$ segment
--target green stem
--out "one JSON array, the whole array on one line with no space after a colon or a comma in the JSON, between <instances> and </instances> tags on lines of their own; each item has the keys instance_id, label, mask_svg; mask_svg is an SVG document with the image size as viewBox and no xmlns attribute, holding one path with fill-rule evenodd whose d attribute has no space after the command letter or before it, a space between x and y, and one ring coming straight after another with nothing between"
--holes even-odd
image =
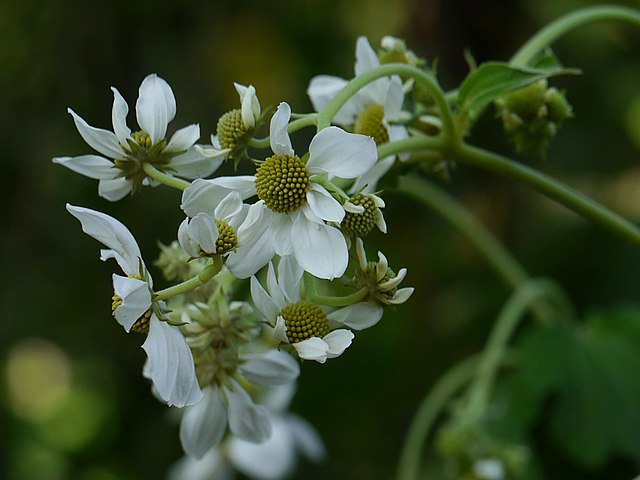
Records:
<instances>
[{"instance_id":1,"label":"green stem","mask_svg":"<svg viewBox=\"0 0 640 480\"><path fill-rule=\"evenodd\" d=\"M287 128L288 132L292 133L305 127L312 126L316 126L318 114L313 113L300 118L294 120L290 122ZM251 138L248 143L250 147L259 148L270 148L270 137L268 136L260 139L255 138Z\"/></svg>"},{"instance_id":2,"label":"green stem","mask_svg":"<svg viewBox=\"0 0 640 480\"><path fill-rule=\"evenodd\" d=\"M541 30L524 44L512 58L510 62L512 66L521 67L525 66L541 51L563 35L574 29L589 23L602 20L616 20L625 21L640 27L640 13L638 10L621 6L607 5L581 8L559 18L548 25Z\"/></svg>"},{"instance_id":3,"label":"green stem","mask_svg":"<svg viewBox=\"0 0 640 480\"><path fill-rule=\"evenodd\" d=\"M201 273L186 281L155 293L152 300L156 301L165 300L174 296L183 294L193 290L211 279L221 271L223 265L221 256L217 255L213 257L212 261Z\"/></svg>"},{"instance_id":4,"label":"green stem","mask_svg":"<svg viewBox=\"0 0 640 480\"><path fill-rule=\"evenodd\" d=\"M533 169L502 156L479 148L467 145L463 145L456 149L452 156L461 163L472 165L502 174L520 181L561 204L578 214L640 247L640 229L631 222L588 197L572 189L566 185Z\"/></svg>"},{"instance_id":5,"label":"green stem","mask_svg":"<svg viewBox=\"0 0 640 480\"><path fill-rule=\"evenodd\" d=\"M404 441L396 473L395 480L417 480L420 476L420 471L422 455L422 450L432 426L453 395L471 381L477 370L478 355L464 360L448 370L429 391L421 403L413 419L408 433Z\"/></svg>"},{"instance_id":6,"label":"green stem","mask_svg":"<svg viewBox=\"0 0 640 480\"><path fill-rule=\"evenodd\" d=\"M316 304L320 304L329 306L340 307L348 306L359 302L365 299L369 292L368 288L364 287L359 290L349 295L340 297L330 296L325 296L316 294L311 297L311 301Z\"/></svg>"},{"instance_id":7,"label":"green stem","mask_svg":"<svg viewBox=\"0 0 640 480\"><path fill-rule=\"evenodd\" d=\"M329 126L333 118L347 101L368 84L382 77L394 75L405 75L413 78L427 89L435 101L440 111L443 124L442 135L446 143L458 143L459 139L452 113L444 93L433 76L415 67L409 65L392 63L377 67L356 77L347 83L318 115L317 124L319 131Z\"/></svg>"},{"instance_id":8,"label":"green stem","mask_svg":"<svg viewBox=\"0 0 640 480\"><path fill-rule=\"evenodd\" d=\"M178 189L182 191L189 187L190 183L186 181L172 176L164 173L157 169L149 163L143 163L143 169L146 174L151 178L156 180L170 187Z\"/></svg>"},{"instance_id":9,"label":"green stem","mask_svg":"<svg viewBox=\"0 0 640 480\"><path fill-rule=\"evenodd\" d=\"M465 410L462 414L466 421L473 422L483 418L497 371L511 337L523 316L533 302L541 297L557 298L557 285L545 279L533 279L524 284L513 293L501 311L495 323L488 342L483 352L475 378L468 391L468 402Z\"/></svg>"},{"instance_id":10,"label":"green stem","mask_svg":"<svg viewBox=\"0 0 640 480\"><path fill-rule=\"evenodd\" d=\"M434 184L416 175L400 177L399 186L400 191L409 195L423 203L446 219L449 223L462 232L489 261L509 286L516 288L527 282L528 277L526 271L510 253L481 223L445 191Z\"/></svg>"},{"instance_id":11,"label":"green stem","mask_svg":"<svg viewBox=\"0 0 640 480\"><path fill-rule=\"evenodd\" d=\"M393 155L406 152L420 152L425 150L435 152L442 152L446 150L447 143L445 139L440 137L416 136L383 144L378 147L378 158L381 159Z\"/></svg>"}]
</instances>

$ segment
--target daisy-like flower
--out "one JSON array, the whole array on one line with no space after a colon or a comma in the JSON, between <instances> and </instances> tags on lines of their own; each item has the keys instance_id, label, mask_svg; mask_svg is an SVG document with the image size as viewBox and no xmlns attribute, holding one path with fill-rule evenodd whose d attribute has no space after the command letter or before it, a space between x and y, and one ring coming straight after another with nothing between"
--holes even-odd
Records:
<instances>
[{"instance_id":1,"label":"daisy-like flower","mask_svg":"<svg viewBox=\"0 0 640 480\"><path fill-rule=\"evenodd\" d=\"M318 433L310 424L300 417L286 410L296 389L292 385L272 390L262 402L268 409L272 420L272 433L267 441L260 443L254 443L231 436L216 447L211 449L200 459L187 456L178 461L170 470L169 480L220 480L233 478L235 470L250 478L258 480L279 480L290 477L296 466L298 453L314 462L321 462L326 456L325 448Z\"/></svg>"},{"instance_id":2,"label":"daisy-like flower","mask_svg":"<svg viewBox=\"0 0 640 480\"><path fill-rule=\"evenodd\" d=\"M180 427L180 437L183 448L188 455L198 460L220 442L228 426L230 431L239 438L249 442L258 443L266 441L272 434L272 423L267 408L254 402L249 394L239 383L238 378L245 384L255 384L266 387L289 384L295 381L299 374L299 364L287 352L270 350L265 353L255 354L242 354L237 357L239 365L224 384L213 383L203 389L204 395L201 401L184 412ZM219 374L228 376L230 372L218 372Z\"/></svg>"},{"instance_id":3,"label":"daisy-like flower","mask_svg":"<svg viewBox=\"0 0 640 480\"><path fill-rule=\"evenodd\" d=\"M121 222L103 213L88 209L67 204L67 210L80 221L83 231L109 248L101 251L101 260L114 258L127 276L113 274L113 282L115 293L113 300L113 315L118 322L128 333L132 331L147 334L146 339L142 346L148 357L142 374L151 380L158 396L167 404L181 407L199 402L203 395L196 377L193 357L184 337L179 328L160 319L165 306L160 302L154 302L152 295L153 281L145 265L135 238Z\"/></svg>"},{"instance_id":4,"label":"daisy-like flower","mask_svg":"<svg viewBox=\"0 0 640 480\"><path fill-rule=\"evenodd\" d=\"M176 116L176 103L172 90L166 81L154 74L146 77L141 84L136 105L137 120L141 129L132 133L126 122L129 106L116 88L112 87L114 98L112 113L113 132L90 126L72 110L68 109L80 134L87 144L102 155L84 155L76 157L56 157L53 161L85 176L99 180L99 195L107 200L118 201L131 192L136 193L144 185L157 185L142 169L146 162L159 170L172 172L179 176L192 179L208 176L217 169L224 158L225 151L203 155L193 146L200 136L200 129L196 123L179 130L167 141L166 136L168 123Z\"/></svg>"},{"instance_id":5,"label":"daisy-like flower","mask_svg":"<svg viewBox=\"0 0 640 480\"><path fill-rule=\"evenodd\" d=\"M346 211L324 186L334 177L352 179L368 171L376 161L377 153L374 140L366 136L348 133L337 127L328 127L314 136L309 147L309 157L306 163L293 151L287 128L291 113L288 103L281 103L271 121L270 130L270 143L274 154L260 164L254 176L223 177L211 180L196 180L183 193L183 210L192 217L218 203L229 191L236 190L245 199L257 194L258 198L264 202L264 210L261 221L267 227L260 240L260 248L264 250L263 258L270 258L275 254L282 256L294 255L298 263L308 272L319 278L330 279L342 276L348 264L348 252L345 238L337 228L324 222L341 223Z\"/></svg>"},{"instance_id":6,"label":"daisy-like flower","mask_svg":"<svg viewBox=\"0 0 640 480\"><path fill-rule=\"evenodd\" d=\"M224 114L219 120L217 125L216 134L211 136L211 141L213 148L199 148L200 152L206 156L217 157L223 149L228 152L226 157L230 158L239 159L245 153L249 139L252 137L259 125L261 113L261 107L255 89L252 85L246 86L236 83L233 84L240 97L241 108L232 110Z\"/></svg>"},{"instance_id":7,"label":"daisy-like flower","mask_svg":"<svg viewBox=\"0 0 640 480\"><path fill-rule=\"evenodd\" d=\"M258 281L255 276L251 278L251 292L254 303L268 323L274 328L273 333L275 339L287 344L291 344L300 358L324 363L329 359L341 355L352 342L354 335L350 330L336 327L348 326L357 330L369 327L378 322L383 312L371 303L363 302L339 309L327 315L322 308L300 298L300 282L303 272L293 257L285 257L280 260L277 279L272 262L269 266L267 276L268 293Z\"/></svg>"},{"instance_id":8,"label":"daisy-like flower","mask_svg":"<svg viewBox=\"0 0 640 480\"><path fill-rule=\"evenodd\" d=\"M369 290L369 298L373 301L381 305L394 305L406 302L415 290L412 286L398 289L399 285L405 277L407 273L407 269L403 268L396 274L388 265L387 259L382 252L378 252L378 262L370 262L367 260L363 242L361 238L356 238L356 248L359 264L359 268L356 272L354 283L357 288L367 287Z\"/></svg>"},{"instance_id":9,"label":"daisy-like flower","mask_svg":"<svg viewBox=\"0 0 640 480\"><path fill-rule=\"evenodd\" d=\"M185 219L180 226L178 232L178 240L186 252L193 258L204 256L222 255L226 257L227 268L238 278L248 278L269 261L273 255L270 251L261 248L260 239L267 226L261 219L263 212L263 201L252 205L243 204L240 193L233 191L225 196L217 205L213 203L209 204L192 218Z\"/></svg>"},{"instance_id":10,"label":"daisy-like flower","mask_svg":"<svg viewBox=\"0 0 640 480\"><path fill-rule=\"evenodd\" d=\"M340 226L342 231L349 237L363 237L369 234L376 226L382 233L387 233L387 227L381 210L385 205L384 201L375 194L368 194L358 193L350 198L343 206L346 212L345 216Z\"/></svg>"},{"instance_id":11,"label":"daisy-like flower","mask_svg":"<svg viewBox=\"0 0 640 480\"><path fill-rule=\"evenodd\" d=\"M407 129L402 125L396 124L400 119L404 96L402 81L398 75L383 77L365 86L342 107L333 119L335 123L346 128L352 128L354 132L371 136L378 145L408 137ZM307 92L316 112L322 111L327 105L349 81L336 76L320 75L311 79ZM379 160L370 170L357 178L352 191L370 193L374 191L379 180L393 165L395 157L391 156ZM365 37L358 37L356 44L355 76L361 75L380 66L380 59Z\"/></svg>"}]
</instances>

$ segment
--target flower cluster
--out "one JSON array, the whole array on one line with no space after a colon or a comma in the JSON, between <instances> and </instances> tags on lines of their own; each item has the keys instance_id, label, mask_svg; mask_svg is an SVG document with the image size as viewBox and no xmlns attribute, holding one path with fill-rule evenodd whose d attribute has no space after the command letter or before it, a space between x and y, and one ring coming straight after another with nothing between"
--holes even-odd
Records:
<instances>
[{"instance_id":1,"label":"flower cluster","mask_svg":"<svg viewBox=\"0 0 640 480\"><path fill-rule=\"evenodd\" d=\"M166 129L176 113L176 102L170 86L156 75L149 75L141 84L135 110L140 130L132 133L127 124L128 105L115 87L112 115L113 132L93 127L69 109L80 135L98 154L53 158L54 162L99 181L99 196L114 202L147 186L167 185L182 190L180 208L186 218L176 227L176 241L163 248L156 264L172 286L158 291L133 235L121 222L103 213L67 204L68 211L80 221L83 231L104 245L100 259L115 259L125 275L113 274L113 316L126 331L145 335L142 347L148 355L142 374L151 380L153 393L169 406L184 407L179 436L187 458L174 469L174 478L198 478L197 472L226 471L232 466L255 478L280 478L289 472L295 449L316 460L324 455L318 436L306 422L263 400L281 389L291 390L300 373L299 358L323 363L344 353L354 340L355 333L379 323L385 307L406 302L414 289L399 287L407 272L403 267L396 275L381 252L378 262L368 262L363 239L375 231L387 233L382 195L375 185L396 161L396 155L378 158L379 145L409 137L408 129L402 122L406 86L398 75L379 78L357 92L340 110L329 127L319 129L308 145L294 148L290 134L302 125L313 125L317 115L293 115L289 105L282 101L274 111L262 112L254 86L234 85L240 97L240 107L221 116L210 146L196 144L201 134L197 123L181 129L168 138ZM322 111L348 81L323 75L312 80L308 92L315 110ZM365 39L357 40L355 76L379 67L382 60ZM258 472L254 459L272 455L284 456L283 468L269 475ZM251 175L215 175L226 159L252 167ZM381 54L395 52L403 47L386 37ZM239 297L243 283L250 285L250 298ZM257 139L255 133L268 127L268 139Z\"/></svg>"}]
</instances>

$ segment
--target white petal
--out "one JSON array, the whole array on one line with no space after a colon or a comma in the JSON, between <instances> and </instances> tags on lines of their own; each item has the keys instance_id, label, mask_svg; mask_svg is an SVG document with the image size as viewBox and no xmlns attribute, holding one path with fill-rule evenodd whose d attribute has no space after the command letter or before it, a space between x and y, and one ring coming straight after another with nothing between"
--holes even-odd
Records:
<instances>
[{"instance_id":1,"label":"white petal","mask_svg":"<svg viewBox=\"0 0 640 480\"><path fill-rule=\"evenodd\" d=\"M223 220L228 222L234 216L241 212L243 207L242 198L238 192L233 191L228 194L225 198L223 198L219 205L215 208L214 215L216 219Z\"/></svg>"},{"instance_id":2,"label":"white petal","mask_svg":"<svg viewBox=\"0 0 640 480\"><path fill-rule=\"evenodd\" d=\"M228 419L230 431L240 438L252 442L263 442L269 438L271 434L271 421L268 411L264 406L255 404L247 392L236 382L232 380L233 390L224 388L228 403Z\"/></svg>"},{"instance_id":3,"label":"white petal","mask_svg":"<svg viewBox=\"0 0 640 480\"><path fill-rule=\"evenodd\" d=\"M341 232L336 228L325 225L319 225L309 221L303 216L299 216L292 227L292 241L296 259L304 270L319 278L330 279L341 277L346 269L348 261L348 252L346 242Z\"/></svg>"},{"instance_id":4,"label":"white petal","mask_svg":"<svg viewBox=\"0 0 640 480\"><path fill-rule=\"evenodd\" d=\"M102 157L95 155L84 155L75 157L57 157L52 159L53 163L59 164L64 166L75 172L93 179L105 180L106 179L114 179L119 172L112 162Z\"/></svg>"},{"instance_id":5,"label":"white petal","mask_svg":"<svg viewBox=\"0 0 640 480\"><path fill-rule=\"evenodd\" d=\"M141 316L145 314L152 304L151 294L147 283L141 280L113 274L112 278L115 294L119 296L122 300L121 305L116 308L114 314L117 321L124 327L125 331L129 332L131 328Z\"/></svg>"},{"instance_id":6,"label":"white petal","mask_svg":"<svg viewBox=\"0 0 640 480\"><path fill-rule=\"evenodd\" d=\"M234 82L234 85L240 96L241 104L241 113L244 127L248 129L254 128L256 119L260 116L261 109L257 98L255 89L251 84L248 88Z\"/></svg>"},{"instance_id":7,"label":"white petal","mask_svg":"<svg viewBox=\"0 0 640 480\"><path fill-rule=\"evenodd\" d=\"M194 363L191 351L181 331L176 327L160 321L153 314L150 323L150 328L147 338L142 347L147 352L148 360L143 373L146 377L151 379L160 397L170 406L182 407L195 404L201 400L203 394L199 386L195 371Z\"/></svg>"},{"instance_id":8,"label":"white petal","mask_svg":"<svg viewBox=\"0 0 640 480\"><path fill-rule=\"evenodd\" d=\"M362 36L357 38L356 47L356 59L355 68L354 68L356 76L358 76L380 66L380 63L377 55L369 43L366 37Z\"/></svg>"},{"instance_id":9,"label":"white petal","mask_svg":"<svg viewBox=\"0 0 640 480\"><path fill-rule=\"evenodd\" d=\"M200 136L200 129L198 124L193 124L176 131L173 135L171 139L165 148L165 151L170 152L174 152L185 151L192 147L196 143Z\"/></svg>"},{"instance_id":10,"label":"white petal","mask_svg":"<svg viewBox=\"0 0 640 480\"><path fill-rule=\"evenodd\" d=\"M80 221L84 232L102 243L109 248L116 252L116 260L127 275L138 274L140 267L141 256L139 248L133 236L125 226L117 220L103 213L82 207L78 207L67 204L66 208L70 213Z\"/></svg>"},{"instance_id":11,"label":"white petal","mask_svg":"<svg viewBox=\"0 0 640 480\"><path fill-rule=\"evenodd\" d=\"M218 444L225 432L227 423L227 412L218 388L213 386L203 389L203 398L195 405L187 407L180 424L180 441L185 452L193 458L200 459L213 447Z\"/></svg>"},{"instance_id":12,"label":"white petal","mask_svg":"<svg viewBox=\"0 0 640 480\"><path fill-rule=\"evenodd\" d=\"M275 253L270 238L264 234L268 225L260 220L252 226L243 231L244 223L237 232L239 245L236 251L229 253L225 264L232 274L238 278L247 278L256 273L274 257ZM252 209L250 208L247 218L248 220Z\"/></svg>"},{"instance_id":13,"label":"white petal","mask_svg":"<svg viewBox=\"0 0 640 480\"><path fill-rule=\"evenodd\" d=\"M71 109L66 110L72 115L75 124L80 134L87 144L100 153L110 158L119 159L124 158L124 153L120 146L118 139L114 133L106 130L93 127L89 125Z\"/></svg>"},{"instance_id":14,"label":"white petal","mask_svg":"<svg viewBox=\"0 0 640 480\"><path fill-rule=\"evenodd\" d=\"M195 179L191 185L184 190L182 197L182 203L181 207L186 214L192 217L201 212L206 212L213 216L217 206L231 191L236 191L245 199L255 195L255 177L251 176L237 176L233 177L220 177L210 180Z\"/></svg>"},{"instance_id":15,"label":"white petal","mask_svg":"<svg viewBox=\"0 0 640 480\"><path fill-rule=\"evenodd\" d=\"M276 323L273 330L273 335L275 339L283 343L290 343L286 333L286 324L284 318L281 316L277 316Z\"/></svg>"},{"instance_id":16,"label":"white petal","mask_svg":"<svg viewBox=\"0 0 640 480\"><path fill-rule=\"evenodd\" d=\"M250 282L251 295L254 303L263 316L270 322L273 322L276 318L280 310L279 308L267 293L258 281L255 276L252 276Z\"/></svg>"},{"instance_id":17,"label":"white petal","mask_svg":"<svg viewBox=\"0 0 640 480\"><path fill-rule=\"evenodd\" d=\"M370 136L348 133L337 127L328 127L319 132L312 140L309 149L310 157L306 167L311 174L325 172L343 178L354 178L366 173L377 161L377 150L375 142Z\"/></svg>"},{"instance_id":18,"label":"white petal","mask_svg":"<svg viewBox=\"0 0 640 480\"><path fill-rule=\"evenodd\" d=\"M329 349L329 345L323 340L317 337L312 337L301 342L294 343L293 345L300 358L308 360L314 360L320 363L325 363L326 361Z\"/></svg>"},{"instance_id":19,"label":"white petal","mask_svg":"<svg viewBox=\"0 0 640 480\"><path fill-rule=\"evenodd\" d=\"M300 300L300 284L304 271L300 266L293 255L282 257L278 265L278 274L279 284L288 304L295 303Z\"/></svg>"},{"instance_id":20,"label":"white petal","mask_svg":"<svg viewBox=\"0 0 640 480\"><path fill-rule=\"evenodd\" d=\"M384 117L386 120L395 121L399 119L400 114L404 100L404 93L401 79L397 76L393 76L389 84L386 96L386 101L384 107Z\"/></svg>"},{"instance_id":21,"label":"white petal","mask_svg":"<svg viewBox=\"0 0 640 480\"><path fill-rule=\"evenodd\" d=\"M315 215L324 221L341 222L345 215L345 211L338 201L334 199L331 195L325 188L318 184L312 182L312 187L310 191L307 192L306 197L310 207Z\"/></svg>"},{"instance_id":22,"label":"white petal","mask_svg":"<svg viewBox=\"0 0 640 480\"><path fill-rule=\"evenodd\" d=\"M273 248L278 256L287 256L293 254L292 236L293 220L291 215L286 215L273 212L266 208L264 214L264 221L270 222L269 233L270 234Z\"/></svg>"},{"instance_id":23,"label":"white petal","mask_svg":"<svg viewBox=\"0 0 640 480\"><path fill-rule=\"evenodd\" d=\"M298 378L300 371L299 363L290 355L284 351L270 350L265 353L259 354L245 354L241 357L245 362L240 368L245 377L250 381L263 386L268 386L286 385L292 383Z\"/></svg>"},{"instance_id":24,"label":"white petal","mask_svg":"<svg viewBox=\"0 0 640 480\"><path fill-rule=\"evenodd\" d=\"M221 451L217 449L211 449L201 460L197 460L193 457L185 456L180 459L170 467L167 480L231 480L235 477L235 473L227 461L222 455Z\"/></svg>"},{"instance_id":25,"label":"white petal","mask_svg":"<svg viewBox=\"0 0 640 480\"><path fill-rule=\"evenodd\" d=\"M381 232L386 234L387 232L387 226L382 213L379 209L376 213L375 222L377 227Z\"/></svg>"},{"instance_id":26,"label":"white petal","mask_svg":"<svg viewBox=\"0 0 640 480\"><path fill-rule=\"evenodd\" d=\"M168 83L156 75L152 74L147 76L143 81L139 89L139 95L136 104L136 112L138 123L143 130L148 133L151 138L153 145L165 138L168 123L174 118L176 111L176 104L174 95Z\"/></svg>"},{"instance_id":27,"label":"white petal","mask_svg":"<svg viewBox=\"0 0 640 480\"><path fill-rule=\"evenodd\" d=\"M209 254L214 254L218 251L216 242L219 234L214 218L205 213L200 213L190 220L186 219L180 226L178 233L178 239L181 245L190 256L195 258L201 256L200 249Z\"/></svg>"},{"instance_id":28,"label":"white petal","mask_svg":"<svg viewBox=\"0 0 640 480\"><path fill-rule=\"evenodd\" d=\"M116 137L121 145L128 147L127 139L132 134L126 123L126 119L129 110L128 105L120 93L115 87L111 87L114 96L114 100L112 110L112 123Z\"/></svg>"},{"instance_id":29,"label":"white petal","mask_svg":"<svg viewBox=\"0 0 640 480\"><path fill-rule=\"evenodd\" d=\"M268 267L267 276L267 286L270 296L274 302L278 307L281 310L286 307L287 303L285 299L285 296L276 278L275 269L273 263L269 263Z\"/></svg>"},{"instance_id":30,"label":"white petal","mask_svg":"<svg viewBox=\"0 0 640 480\"><path fill-rule=\"evenodd\" d=\"M264 201L258 201L258 202L249 206L246 216L237 230L238 242L241 246L242 245L251 241L257 236L263 236L265 229L269 226L264 222L262 221L264 209L266 208Z\"/></svg>"},{"instance_id":31,"label":"white petal","mask_svg":"<svg viewBox=\"0 0 640 480\"><path fill-rule=\"evenodd\" d=\"M346 201L343 205L344 210L347 212L353 213L360 214L364 213L365 209L362 205L356 205L350 201Z\"/></svg>"},{"instance_id":32,"label":"white petal","mask_svg":"<svg viewBox=\"0 0 640 480\"><path fill-rule=\"evenodd\" d=\"M391 300L387 301L391 304L401 304L407 301L413 293L415 289L412 287L407 287L398 290Z\"/></svg>"},{"instance_id":33,"label":"white petal","mask_svg":"<svg viewBox=\"0 0 640 480\"><path fill-rule=\"evenodd\" d=\"M286 421L289 427L290 433L293 437L297 449L308 459L315 462L322 462L326 457L326 449L322 440L315 428L302 418L294 414L290 414L286 417Z\"/></svg>"},{"instance_id":34,"label":"white petal","mask_svg":"<svg viewBox=\"0 0 640 480\"><path fill-rule=\"evenodd\" d=\"M132 191L132 184L123 177L122 177L111 180L100 180L99 183L98 190L99 196L113 202L117 201L123 198Z\"/></svg>"},{"instance_id":35,"label":"white petal","mask_svg":"<svg viewBox=\"0 0 640 480\"><path fill-rule=\"evenodd\" d=\"M207 177L217 170L224 160L224 155L213 156L203 155L196 145L182 154L172 158L170 162L170 167L174 170L176 175L180 177L191 179Z\"/></svg>"},{"instance_id":36,"label":"white petal","mask_svg":"<svg viewBox=\"0 0 640 480\"><path fill-rule=\"evenodd\" d=\"M327 358L333 358L340 355L351 345L354 335L351 331L344 329L339 329L331 332L322 339L328 344L329 348L327 354Z\"/></svg>"},{"instance_id":37,"label":"white petal","mask_svg":"<svg viewBox=\"0 0 640 480\"><path fill-rule=\"evenodd\" d=\"M396 287L400 284L405 277L407 273L407 268L401 268L394 277L379 285L384 289L388 289Z\"/></svg>"},{"instance_id":38,"label":"white petal","mask_svg":"<svg viewBox=\"0 0 640 480\"><path fill-rule=\"evenodd\" d=\"M359 303L348 306L335 311L328 315L329 319L347 326L356 330L361 330L372 326L378 323L382 316L383 310L381 306L368 302L359 302Z\"/></svg>"},{"instance_id":39,"label":"white petal","mask_svg":"<svg viewBox=\"0 0 640 480\"><path fill-rule=\"evenodd\" d=\"M380 160L370 169L364 174L358 177L350 190L352 194L361 192L367 194L376 191L377 184L380 179L393 165L395 161L395 156L392 155Z\"/></svg>"},{"instance_id":40,"label":"white petal","mask_svg":"<svg viewBox=\"0 0 640 480\"><path fill-rule=\"evenodd\" d=\"M274 419L272 434L268 440L261 444L252 443L232 438L228 445L228 453L230 461L238 471L250 478L258 480L279 480L290 477L296 463L295 450L292 437L287 427L281 419Z\"/></svg>"},{"instance_id":41,"label":"white petal","mask_svg":"<svg viewBox=\"0 0 640 480\"><path fill-rule=\"evenodd\" d=\"M270 142L272 150L276 155L285 156L292 156L294 153L287 128L291 113L290 107L287 103L283 102L278 106L276 113L273 116L270 123Z\"/></svg>"},{"instance_id":42,"label":"white petal","mask_svg":"<svg viewBox=\"0 0 640 480\"><path fill-rule=\"evenodd\" d=\"M311 81L307 91L315 111L319 112L324 109L327 105L348 82L344 79L332 76L323 75L314 77ZM356 96L355 96L345 103L334 117L333 121L340 125L350 125L354 123L356 117L363 108Z\"/></svg>"}]
</instances>

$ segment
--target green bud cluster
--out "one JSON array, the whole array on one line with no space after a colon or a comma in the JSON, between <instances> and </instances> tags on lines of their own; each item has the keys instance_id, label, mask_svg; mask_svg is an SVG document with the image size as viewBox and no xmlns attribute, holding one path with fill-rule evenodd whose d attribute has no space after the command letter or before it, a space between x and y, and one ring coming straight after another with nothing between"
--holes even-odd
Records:
<instances>
[{"instance_id":1,"label":"green bud cluster","mask_svg":"<svg viewBox=\"0 0 640 480\"><path fill-rule=\"evenodd\" d=\"M365 287L369 290L370 294L371 300L383 305L390 304L398 289L397 286L382 288L381 285L396 277L396 274L389 266L381 279L379 279L377 262L368 262L366 268L356 270L354 280L355 287L359 289Z\"/></svg>"},{"instance_id":2,"label":"green bud cluster","mask_svg":"<svg viewBox=\"0 0 640 480\"><path fill-rule=\"evenodd\" d=\"M360 193L350 198L350 202L357 206L363 206L364 212L360 213L346 212L346 213L340 225L342 231L347 235L351 237L364 237L372 231L376 224L377 215L379 215L379 211L372 197Z\"/></svg>"},{"instance_id":3,"label":"green bud cluster","mask_svg":"<svg viewBox=\"0 0 640 480\"><path fill-rule=\"evenodd\" d=\"M306 194L310 189L310 176L304 164L298 156L283 156L275 155L268 158L257 167L255 184L258 197L273 211L279 213L290 213L301 207L306 200Z\"/></svg>"},{"instance_id":4,"label":"green bud cluster","mask_svg":"<svg viewBox=\"0 0 640 480\"><path fill-rule=\"evenodd\" d=\"M235 251L237 244L237 235L235 230L230 226L228 222L222 220L216 219L215 221L219 234L216 243L217 248L216 253L222 255L230 251Z\"/></svg>"},{"instance_id":5,"label":"green bud cluster","mask_svg":"<svg viewBox=\"0 0 640 480\"><path fill-rule=\"evenodd\" d=\"M322 338L329 333L329 326L327 317L320 307L306 302L297 302L286 307L278 314L283 317L285 321L287 337L290 343L296 343L314 337Z\"/></svg>"},{"instance_id":6,"label":"green bud cluster","mask_svg":"<svg viewBox=\"0 0 640 480\"><path fill-rule=\"evenodd\" d=\"M163 276L169 281L185 281L197 274L202 268L198 262L189 262L190 257L182 248L178 242L174 240L169 246L160 244L160 253L158 258L153 264L162 271Z\"/></svg>"},{"instance_id":7,"label":"green bud cluster","mask_svg":"<svg viewBox=\"0 0 640 480\"><path fill-rule=\"evenodd\" d=\"M541 80L510 93L496 102L502 119L505 131L515 144L516 152L528 155L544 155L550 141L556 133L558 128L563 121L572 117L572 109L564 94L555 88L549 88L546 80Z\"/></svg>"},{"instance_id":8,"label":"green bud cluster","mask_svg":"<svg viewBox=\"0 0 640 480\"><path fill-rule=\"evenodd\" d=\"M377 104L370 104L357 117L354 128L354 132L360 134L367 135L373 138L376 144L379 145L390 142L387 130L383 123L384 115L384 106Z\"/></svg>"}]
</instances>

